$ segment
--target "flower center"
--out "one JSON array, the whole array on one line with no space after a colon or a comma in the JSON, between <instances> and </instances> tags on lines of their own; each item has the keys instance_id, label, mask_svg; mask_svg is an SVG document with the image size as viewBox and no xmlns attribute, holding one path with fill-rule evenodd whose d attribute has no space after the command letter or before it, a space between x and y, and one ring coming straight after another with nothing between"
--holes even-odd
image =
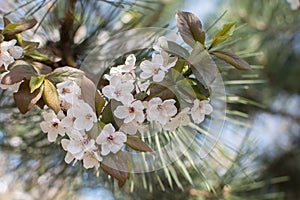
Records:
<instances>
[{"instance_id":1,"label":"flower center","mask_svg":"<svg viewBox=\"0 0 300 200\"><path fill-rule=\"evenodd\" d=\"M159 70L159 68L155 68L153 71L154 74L158 74Z\"/></svg>"},{"instance_id":2,"label":"flower center","mask_svg":"<svg viewBox=\"0 0 300 200\"><path fill-rule=\"evenodd\" d=\"M161 111L162 109L163 111L163 106L161 105L157 105L157 110Z\"/></svg>"},{"instance_id":3,"label":"flower center","mask_svg":"<svg viewBox=\"0 0 300 200\"><path fill-rule=\"evenodd\" d=\"M107 138L108 141L112 142L113 140L114 139L112 135L109 135Z\"/></svg>"},{"instance_id":4,"label":"flower center","mask_svg":"<svg viewBox=\"0 0 300 200\"><path fill-rule=\"evenodd\" d=\"M57 122L53 122L52 125L55 129L56 128L58 127L58 123Z\"/></svg>"},{"instance_id":5,"label":"flower center","mask_svg":"<svg viewBox=\"0 0 300 200\"><path fill-rule=\"evenodd\" d=\"M71 92L68 88L62 88L62 94L72 93Z\"/></svg>"},{"instance_id":6,"label":"flower center","mask_svg":"<svg viewBox=\"0 0 300 200\"><path fill-rule=\"evenodd\" d=\"M134 107L129 107L129 113L134 113L135 110Z\"/></svg>"},{"instance_id":7,"label":"flower center","mask_svg":"<svg viewBox=\"0 0 300 200\"><path fill-rule=\"evenodd\" d=\"M90 113L85 116L87 120L89 120L93 117L92 116Z\"/></svg>"},{"instance_id":8,"label":"flower center","mask_svg":"<svg viewBox=\"0 0 300 200\"><path fill-rule=\"evenodd\" d=\"M89 141L88 139L84 139L82 143L84 144L82 145L86 145L90 142Z\"/></svg>"},{"instance_id":9,"label":"flower center","mask_svg":"<svg viewBox=\"0 0 300 200\"><path fill-rule=\"evenodd\" d=\"M121 95L121 91L120 90L116 90L115 92L114 90L114 94L118 97Z\"/></svg>"}]
</instances>

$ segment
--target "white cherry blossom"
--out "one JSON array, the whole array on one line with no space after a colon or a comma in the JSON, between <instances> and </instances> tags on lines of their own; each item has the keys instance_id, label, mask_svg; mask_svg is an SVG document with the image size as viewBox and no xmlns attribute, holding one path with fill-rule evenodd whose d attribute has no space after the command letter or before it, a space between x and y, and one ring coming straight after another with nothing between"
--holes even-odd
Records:
<instances>
[{"instance_id":1,"label":"white cherry blossom","mask_svg":"<svg viewBox=\"0 0 300 200\"><path fill-rule=\"evenodd\" d=\"M9 64L13 63L15 59L19 59L23 54L23 49L19 46L15 46L17 42L18 41L14 39L9 41L4 41L0 43L0 67L3 66L4 66L7 71L7 69Z\"/></svg>"},{"instance_id":2,"label":"white cherry blossom","mask_svg":"<svg viewBox=\"0 0 300 200\"><path fill-rule=\"evenodd\" d=\"M164 101L162 101L162 99L158 97L154 97L156 98L152 98L148 103L147 111L146 109L148 119L152 121L156 121L163 125L165 125L169 120L169 119L177 113L177 109L175 105L173 105L177 102L173 99L168 99Z\"/></svg>"},{"instance_id":3,"label":"white cherry blossom","mask_svg":"<svg viewBox=\"0 0 300 200\"><path fill-rule=\"evenodd\" d=\"M78 103L77 102L81 95L81 90L77 83L71 80L67 80L57 84L57 89L59 96L60 100L64 102L68 103L72 105L76 103Z\"/></svg>"},{"instance_id":4,"label":"white cherry blossom","mask_svg":"<svg viewBox=\"0 0 300 200\"><path fill-rule=\"evenodd\" d=\"M78 103L72 107L67 111L67 116L68 118L63 120L63 123L65 127L69 127L72 126L72 122L75 129L80 130L84 130L88 131L91 130L97 120L97 117L90 105L82 101L79 102L81 103Z\"/></svg>"},{"instance_id":5,"label":"white cherry blossom","mask_svg":"<svg viewBox=\"0 0 300 200\"><path fill-rule=\"evenodd\" d=\"M139 79L136 83L136 93L145 92L147 92L148 95L150 95L150 90L146 90L148 89L150 85L150 81L148 80L144 82L141 82Z\"/></svg>"},{"instance_id":6,"label":"white cherry blossom","mask_svg":"<svg viewBox=\"0 0 300 200\"><path fill-rule=\"evenodd\" d=\"M134 54L131 54L126 58L125 65L120 65L116 68L119 68L121 72L126 72L124 73L132 72L135 68L135 66L136 58Z\"/></svg>"},{"instance_id":7,"label":"white cherry blossom","mask_svg":"<svg viewBox=\"0 0 300 200\"><path fill-rule=\"evenodd\" d=\"M94 168L92 167L98 168L100 164L98 163L101 162L103 160L101 156L100 156L98 152L94 151L88 151L87 153L86 151L83 157L83 164L84 168L88 169L90 168Z\"/></svg>"},{"instance_id":8,"label":"white cherry blossom","mask_svg":"<svg viewBox=\"0 0 300 200\"><path fill-rule=\"evenodd\" d=\"M288 4L289 3L292 10L297 10L300 6L300 1L298 0L287 0Z\"/></svg>"},{"instance_id":9,"label":"white cherry blossom","mask_svg":"<svg viewBox=\"0 0 300 200\"><path fill-rule=\"evenodd\" d=\"M126 135L123 132L119 131L115 131L115 129L112 124L106 124L103 129L99 135L96 140L97 144L100 144L101 146L101 154L104 156L108 155L110 152L115 153L116 153L120 150L127 139Z\"/></svg>"},{"instance_id":10,"label":"white cherry blossom","mask_svg":"<svg viewBox=\"0 0 300 200\"><path fill-rule=\"evenodd\" d=\"M78 137L77 139L62 139L61 143L63 148L67 153L65 157L65 162L69 164L70 163L75 159L75 161L78 160L83 160L83 165L86 169L96 167L96 169L99 165L99 161L102 161L102 157L99 155L98 150L93 139L90 139L82 137Z\"/></svg>"},{"instance_id":11,"label":"white cherry blossom","mask_svg":"<svg viewBox=\"0 0 300 200\"><path fill-rule=\"evenodd\" d=\"M115 76L111 78L110 83L109 85L105 86L102 90L103 94L108 98L110 99L114 99L123 103L125 103L129 100L133 99L133 97L131 93L134 88L134 87L133 83L129 82L122 83L121 79L116 76Z\"/></svg>"},{"instance_id":12,"label":"white cherry blossom","mask_svg":"<svg viewBox=\"0 0 300 200\"><path fill-rule=\"evenodd\" d=\"M123 123L120 128L120 132L121 131L129 135L134 135L138 132L143 133L145 132L146 126L144 124L140 123L139 123L136 121L132 121L128 123Z\"/></svg>"},{"instance_id":13,"label":"white cherry blossom","mask_svg":"<svg viewBox=\"0 0 300 200\"><path fill-rule=\"evenodd\" d=\"M175 66L176 62L177 62L177 58L173 57L169 57L169 56L166 52L162 51L161 50L161 54L152 53L152 60L150 61L146 60L141 63L140 67L142 71L140 75L141 78L143 79L147 79L152 77L154 82L160 82L164 79L165 75L165 74L171 67Z\"/></svg>"},{"instance_id":14,"label":"white cherry blossom","mask_svg":"<svg viewBox=\"0 0 300 200\"><path fill-rule=\"evenodd\" d=\"M122 83L128 82L128 81L133 83L134 82L136 77L134 69L136 68L135 65L136 59L134 55L135 54L130 54L126 59L125 63L124 65L120 65L116 67L112 67L108 76L106 73L103 77L110 81L112 77L116 76L120 78Z\"/></svg>"},{"instance_id":15,"label":"white cherry blossom","mask_svg":"<svg viewBox=\"0 0 300 200\"><path fill-rule=\"evenodd\" d=\"M138 100L133 102L125 105L118 106L114 112L114 114L117 118L122 119L124 119L124 123L128 123L134 121L141 123L144 121L144 115L143 111L144 107L141 101Z\"/></svg>"},{"instance_id":16,"label":"white cherry blossom","mask_svg":"<svg viewBox=\"0 0 300 200\"><path fill-rule=\"evenodd\" d=\"M189 124L191 122L189 114L190 110L188 107L184 109L168 122L164 127L164 129L169 131L173 131L180 126L185 126Z\"/></svg>"},{"instance_id":17,"label":"white cherry blossom","mask_svg":"<svg viewBox=\"0 0 300 200\"><path fill-rule=\"evenodd\" d=\"M44 133L48 133L48 139L50 142L54 142L56 139L58 135L64 136L65 134L65 129L61 124L61 122L57 115L51 109L51 111L47 113L43 113L43 117L45 121L41 122L40 125L41 129Z\"/></svg>"},{"instance_id":18,"label":"white cherry blossom","mask_svg":"<svg viewBox=\"0 0 300 200\"><path fill-rule=\"evenodd\" d=\"M194 99L194 104L192 108L191 109L191 114L192 118L195 123L200 123L205 119L205 115L208 115L212 113L213 109L214 108L210 105L208 100L203 100L201 101L197 99L195 101Z\"/></svg>"},{"instance_id":19,"label":"white cherry blossom","mask_svg":"<svg viewBox=\"0 0 300 200\"><path fill-rule=\"evenodd\" d=\"M160 52L162 49L162 47L166 47L167 46L167 42L170 41L176 42L177 37L176 33L171 33L167 36L162 36L158 38L157 42L153 45L153 49Z\"/></svg>"},{"instance_id":20,"label":"white cherry blossom","mask_svg":"<svg viewBox=\"0 0 300 200\"><path fill-rule=\"evenodd\" d=\"M73 155L75 159L79 160L83 159L84 153L87 152L92 151L97 149L97 147L95 145L95 141L92 139L90 139L90 140L85 138L81 140L70 140L68 145L67 146L67 151L68 151Z\"/></svg>"}]
</instances>

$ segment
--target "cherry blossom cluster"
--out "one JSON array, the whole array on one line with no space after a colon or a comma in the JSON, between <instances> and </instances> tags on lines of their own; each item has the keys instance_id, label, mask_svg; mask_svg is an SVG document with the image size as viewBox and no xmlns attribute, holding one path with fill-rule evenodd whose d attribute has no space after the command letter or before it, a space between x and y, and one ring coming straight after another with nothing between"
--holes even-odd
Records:
<instances>
[{"instance_id":1,"label":"cherry blossom cluster","mask_svg":"<svg viewBox=\"0 0 300 200\"><path fill-rule=\"evenodd\" d=\"M150 96L150 84L159 84L165 77L170 69L175 66L178 57L173 57L163 50L159 45L167 41L165 37L160 37L157 43L154 47L155 51L152 55L152 60L143 60L137 68L136 65L136 57L132 54L127 57L124 65L120 65L116 67L111 68L109 75L104 76L110 83L102 89L103 94L110 101L117 101L119 104L113 112L115 117L123 121L120 127L120 130L127 134L133 135L138 131L142 132L145 127L146 122L154 123L158 126L159 130L172 131L176 130L180 126L185 126L192 122L191 121L190 116L196 124L200 123L204 120L205 116L211 113L213 109L208 100L201 100L195 99L191 108L187 107L180 110L179 111L175 105L176 101L175 99L169 99L163 100L159 97L154 97L147 101L138 99L139 93L146 93Z\"/></svg>"},{"instance_id":2,"label":"cherry blossom cluster","mask_svg":"<svg viewBox=\"0 0 300 200\"><path fill-rule=\"evenodd\" d=\"M56 141L58 135L64 136L67 135L67 138L62 138L61 143L62 147L67 153L65 157L65 162L69 164L73 161L75 162L79 160L83 160L83 166L88 169L88 168L99 167L99 163L102 159L101 155L106 156L111 152L115 153L118 152L126 141L126 135L123 133L115 130L111 124L105 125L98 137L94 140L89 137L88 133L93 127L97 121L97 117L91 106L81 98L81 89L76 82L69 80L57 84L57 89L61 105L61 111L56 115L52 110L43 114L44 121L39 124L43 132L46 133L50 142Z\"/></svg>"},{"instance_id":3,"label":"cherry blossom cluster","mask_svg":"<svg viewBox=\"0 0 300 200\"><path fill-rule=\"evenodd\" d=\"M14 38L13 40L7 41L2 41L0 44L0 68L6 72L1 73L0 76L0 81L1 83L2 78L8 73L9 73L8 68L9 65L15 62L16 59L20 59L22 56L24 52L22 47L16 45L17 42ZM0 87L2 89L9 89L15 92L18 90L20 83L11 85L5 85L0 83Z\"/></svg>"}]
</instances>

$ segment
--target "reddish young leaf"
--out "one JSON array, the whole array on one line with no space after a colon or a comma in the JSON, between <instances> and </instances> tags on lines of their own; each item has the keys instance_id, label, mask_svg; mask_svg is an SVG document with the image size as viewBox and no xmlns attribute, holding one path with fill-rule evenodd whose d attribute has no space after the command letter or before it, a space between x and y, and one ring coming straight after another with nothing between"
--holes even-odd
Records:
<instances>
[{"instance_id":1,"label":"reddish young leaf","mask_svg":"<svg viewBox=\"0 0 300 200\"><path fill-rule=\"evenodd\" d=\"M83 76L80 87L81 87L81 94L84 101L90 105L93 109L95 112L95 100L97 89L94 83L89 79L85 76Z\"/></svg>"},{"instance_id":2,"label":"reddish young leaf","mask_svg":"<svg viewBox=\"0 0 300 200\"><path fill-rule=\"evenodd\" d=\"M212 51L211 54L215 56L221 60L222 60L236 68L240 70L251 70L251 68L249 64L244 60L232 52L230 51Z\"/></svg>"},{"instance_id":3,"label":"reddish young leaf","mask_svg":"<svg viewBox=\"0 0 300 200\"><path fill-rule=\"evenodd\" d=\"M3 84L7 85L11 85L19 82L25 79L28 80L30 80L31 76L37 75L35 70L31 65L24 61L18 60L11 66L9 73L4 76L1 82Z\"/></svg>"},{"instance_id":4,"label":"reddish young leaf","mask_svg":"<svg viewBox=\"0 0 300 200\"><path fill-rule=\"evenodd\" d=\"M141 152L153 152L153 150L144 142L139 138L134 136L127 136L127 140L125 144L126 144L133 149Z\"/></svg>"},{"instance_id":5,"label":"reddish young leaf","mask_svg":"<svg viewBox=\"0 0 300 200\"><path fill-rule=\"evenodd\" d=\"M38 62L33 62L32 64L35 70L36 70L39 75L46 75L51 73L52 72L52 68L42 63Z\"/></svg>"},{"instance_id":6,"label":"reddish young leaf","mask_svg":"<svg viewBox=\"0 0 300 200\"><path fill-rule=\"evenodd\" d=\"M56 89L56 88L49 80L45 79L44 82L44 86L43 99L46 105L50 108L57 114L60 110L60 102L57 90Z\"/></svg>"},{"instance_id":7,"label":"reddish young leaf","mask_svg":"<svg viewBox=\"0 0 300 200\"><path fill-rule=\"evenodd\" d=\"M32 93L31 94L29 86L29 82L30 81L26 80L20 85L18 92L14 93L14 100L18 108L22 114L25 114L27 112L38 102L42 95L43 91L43 87L41 87L36 90Z\"/></svg>"},{"instance_id":8,"label":"reddish young leaf","mask_svg":"<svg viewBox=\"0 0 300 200\"><path fill-rule=\"evenodd\" d=\"M178 29L179 32L182 38L189 46L193 47L196 41L201 42L199 43L204 44L205 40L205 33L202 29L202 25L200 21L197 17L197 16L192 13L188 12L178 12L180 11L176 12L176 22Z\"/></svg>"},{"instance_id":9,"label":"reddish young leaf","mask_svg":"<svg viewBox=\"0 0 300 200\"><path fill-rule=\"evenodd\" d=\"M118 182L119 187L123 187L126 182L126 181L129 177L129 171L128 166L129 162L127 157L123 152L119 152L116 154L110 154L110 155L105 157L100 165L103 171L108 174L119 181Z\"/></svg>"},{"instance_id":10,"label":"reddish young leaf","mask_svg":"<svg viewBox=\"0 0 300 200\"><path fill-rule=\"evenodd\" d=\"M126 182L127 176L128 176L127 172L120 171L116 169L110 167L102 163L100 165L103 171L108 174L114 178L118 180L118 185L120 188L123 187Z\"/></svg>"}]
</instances>

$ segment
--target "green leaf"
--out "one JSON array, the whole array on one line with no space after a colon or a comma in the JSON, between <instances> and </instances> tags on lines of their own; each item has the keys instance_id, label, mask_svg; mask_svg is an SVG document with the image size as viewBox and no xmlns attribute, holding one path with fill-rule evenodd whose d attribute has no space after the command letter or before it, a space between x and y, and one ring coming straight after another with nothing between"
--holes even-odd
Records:
<instances>
[{"instance_id":1,"label":"green leaf","mask_svg":"<svg viewBox=\"0 0 300 200\"><path fill-rule=\"evenodd\" d=\"M13 23L9 24L3 29L2 34L5 34L3 35L7 34L7 32L11 31L18 27L20 25L18 24L11 24Z\"/></svg>"},{"instance_id":2,"label":"green leaf","mask_svg":"<svg viewBox=\"0 0 300 200\"><path fill-rule=\"evenodd\" d=\"M177 57L185 59L189 57L189 52L184 48L176 43L172 41L167 41L167 42L162 44L161 48L167 52L167 53L177 56Z\"/></svg>"},{"instance_id":3,"label":"green leaf","mask_svg":"<svg viewBox=\"0 0 300 200\"><path fill-rule=\"evenodd\" d=\"M106 101L102 96L100 93L101 92L97 90L95 96L95 104L96 114L98 118L100 116L105 105Z\"/></svg>"},{"instance_id":4,"label":"green leaf","mask_svg":"<svg viewBox=\"0 0 300 200\"><path fill-rule=\"evenodd\" d=\"M232 52L230 51L212 51L210 53L219 59L222 60L236 68L240 70L251 70L251 66L244 60Z\"/></svg>"},{"instance_id":5,"label":"green leaf","mask_svg":"<svg viewBox=\"0 0 300 200\"><path fill-rule=\"evenodd\" d=\"M2 33L4 35L13 35L18 34L22 32L30 29L34 27L37 23L38 22L34 19L31 19L27 20L21 21L17 23L10 23L5 26Z\"/></svg>"},{"instance_id":6,"label":"green leaf","mask_svg":"<svg viewBox=\"0 0 300 200\"><path fill-rule=\"evenodd\" d=\"M41 75L42 76L33 76L31 77L29 85L30 89L30 93L33 93L36 89L40 88L44 81L45 76Z\"/></svg>"},{"instance_id":7,"label":"green leaf","mask_svg":"<svg viewBox=\"0 0 300 200\"><path fill-rule=\"evenodd\" d=\"M41 87L36 90L32 93L31 94L29 86L29 82L30 81L26 80L20 85L18 92L14 93L13 97L16 104L21 113L24 114L30 110L40 99L42 95L43 91L43 87Z\"/></svg>"},{"instance_id":8,"label":"green leaf","mask_svg":"<svg viewBox=\"0 0 300 200\"><path fill-rule=\"evenodd\" d=\"M230 37L231 37L235 30L235 23L227 23L229 24L224 24L222 28L222 30L221 30L215 35L211 44L209 48L209 49L223 42L229 38Z\"/></svg>"},{"instance_id":9,"label":"green leaf","mask_svg":"<svg viewBox=\"0 0 300 200\"><path fill-rule=\"evenodd\" d=\"M192 99L198 98L197 97L197 96L196 92L198 92L199 94L199 91L196 91L194 89L192 86L193 82L190 80L186 78L181 80L180 80L176 82L176 83L178 90L177 92L181 92L186 95L188 96Z\"/></svg>"},{"instance_id":10,"label":"green leaf","mask_svg":"<svg viewBox=\"0 0 300 200\"><path fill-rule=\"evenodd\" d=\"M75 81L75 82L80 84L81 80L83 79L84 73L84 72L78 69L71 67L61 67L56 69L45 77L55 83L57 83L62 82L66 80L70 80Z\"/></svg>"},{"instance_id":11,"label":"green leaf","mask_svg":"<svg viewBox=\"0 0 300 200\"><path fill-rule=\"evenodd\" d=\"M4 37L1 33L1 30L0 32L0 43L4 41Z\"/></svg>"},{"instance_id":12,"label":"green leaf","mask_svg":"<svg viewBox=\"0 0 300 200\"><path fill-rule=\"evenodd\" d=\"M24 61L20 60L18 60L12 65L11 65L9 73L5 75L1 81L1 83L7 85L11 85L19 82L25 79L29 81L31 77L37 74L34 68L28 63Z\"/></svg>"},{"instance_id":13,"label":"green leaf","mask_svg":"<svg viewBox=\"0 0 300 200\"><path fill-rule=\"evenodd\" d=\"M199 20L197 16L192 13L188 12L183 12L177 11L176 14L176 22L178 29L179 32L182 38L186 43L187 44L192 47L194 46L196 42L199 42L204 45L205 39L205 33L202 29L202 25L200 20Z\"/></svg>"},{"instance_id":14,"label":"green leaf","mask_svg":"<svg viewBox=\"0 0 300 200\"><path fill-rule=\"evenodd\" d=\"M113 110L115 110L118 105L122 105L120 103L114 100L111 100L104 108L102 112L102 116L101 121L105 124L111 123L117 130L119 127L117 121L116 123L117 118L115 118L113 114Z\"/></svg>"},{"instance_id":15,"label":"green leaf","mask_svg":"<svg viewBox=\"0 0 300 200\"><path fill-rule=\"evenodd\" d=\"M133 149L141 152L153 152L153 150L144 142L139 138L135 136L127 136L127 141L124 143L126 144Z\"/></svg>"},{"instance_id":16,"label":"green leaf","mask_svg":"<svg viewBox=\"0 0 300 200\"><path fill-rule=\"evenodd\" d=\"M176 81L178 77L182 77L182 72L185 66L186 61L182 59L178 59L174 67L171 69L169 73L170 73L170 76L172 81Z\"/></svg>"},{"instance_id":17,"label":"green leaf","mask_svg":"<svg viewBox=\"0 0 300 200\"><path fill-rule=\"evenodd\" d=\"M143 91L138 93L136 98L138 99L136 100L140 100L143 101L144 99L148 97L148 96L147 92Z\"/></svg>"},{"instance_id":18,"label":"green leaf","mask_svg":"<svg viewBox=\"0 0 300 200\"><path fill-rule=\"evenodd\" d=\"M47 55L43 54L36 50L32 51L27 53L25 53L25 56L29 57L36 61L48 61L49 59L49 57Z\"/></svg>"},{"instance_id":19,"label":"green leaf","mask_svg":"<svg viewBox=\"0 0 300 200\"><path fill-rule=\"evenodd\" d=\"M215 63L212 59L209 53L206 49L204 49L203 45L197 42L193 48L193 49L190 56L187 60L190 64L192 64L191 68L193 73L198 81L199 81L207 88L212 84L217 77L218 73L218 69Z\"/></svg>"},{"instance_id":20,"label":"green leaf","mask_svg":"<svg viewBox=\"0 0 300 200\"><path fill-rule=\"evenodd\" d=\"M60 110L60 102L57 90L56 89L56 88L49 80L45 79L44 82L44 86L43 99L46 105L50 108L57 114Z\"/></svg>"},{"instance_id":21,"label":"green leaf","mask_svg":"<svg viewBox=\"0 0 300 200\"><path fill-rule=\"evenodd\" d=\"M169 89L173 86L172 83L164 81L165 82L161 82L158 84L153 85L150 89L150 95L144 100L149 100L155 97L159 97L163 100L170 99L174 98L175 94Z\"/></svg>"},{"instance_id":22,"label":"green leaf","mask_svg":"<svg viewBox=\"0 0 300 200\"><path fill-rule=\"evenodd\" d=\"M25 52L31 52L37 49L39 45L39 42L32 42L23 40L22 43L22 48L23 48Z\"/></svg>"}]
</instances>

